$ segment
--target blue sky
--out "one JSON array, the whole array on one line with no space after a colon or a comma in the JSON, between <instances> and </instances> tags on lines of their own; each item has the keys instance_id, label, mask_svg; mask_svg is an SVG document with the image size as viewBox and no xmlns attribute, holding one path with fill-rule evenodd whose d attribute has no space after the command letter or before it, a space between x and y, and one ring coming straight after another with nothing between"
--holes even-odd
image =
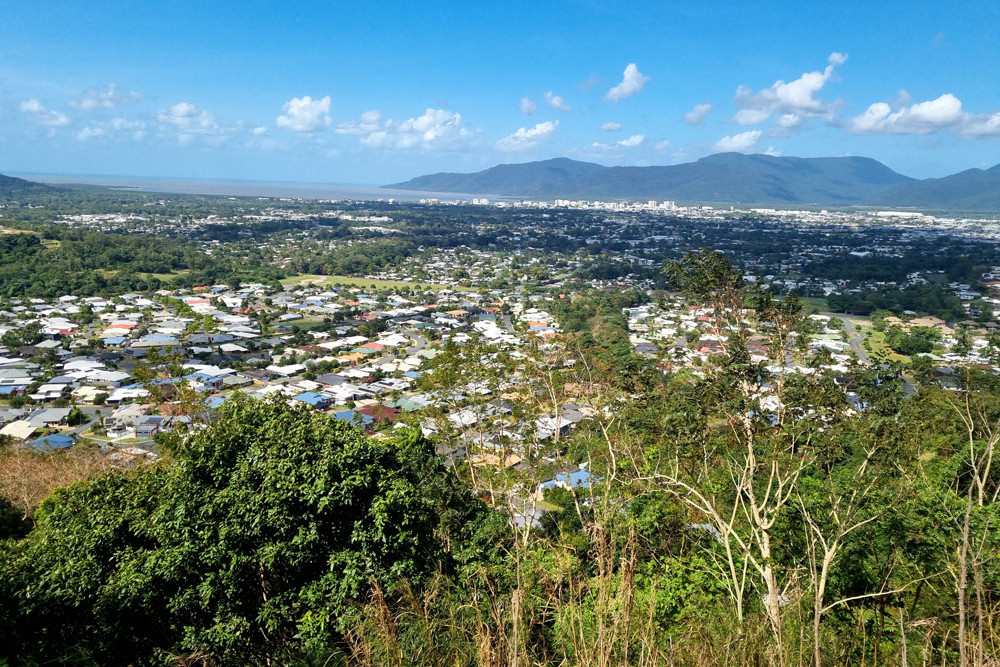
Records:
<instances>
[{"instance_id":1,"label":"blue sky","mask_svg":"<svg viewBox=\"0 0 1000 667\"><path fill-rule=\"evenodd\" d=\"M438 171L475 171L495 164L564 156L607 164L672 164L727 150L801 156L866 155L910 176L929 177L1000 163L1000 4L993 0L958 3L846 0L839 3L562 1L538 2L295 2L35 0L7 3L0 21L0 171L378 184Z\"/></svg>"}]
</instances>

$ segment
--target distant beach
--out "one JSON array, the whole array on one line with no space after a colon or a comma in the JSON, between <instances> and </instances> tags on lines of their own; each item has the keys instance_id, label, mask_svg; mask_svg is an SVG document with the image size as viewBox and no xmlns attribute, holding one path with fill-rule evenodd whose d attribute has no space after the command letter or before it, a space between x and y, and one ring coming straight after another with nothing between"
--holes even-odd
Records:
<instances>
[{"instance_id":1,"label":"distant beach","mask_svg":"<svg viewBox=\"0 0 1000 667\"><path fill-rule=\"evenodd\" d=\"M410 202L426 198L437 198L443 201L468 200L474 197L487 197L494 200L509 199L487 194L440 193L390 189L369 185L304 183L261 181L181 179L64 174L38 174L24 173L15 175L34 181L52 184L74 184L104 186L110 189L124 189L167 193L236 196L278 197L302 199L365 200L371 201L393 199Z\"/></svg>"}]
</instances>

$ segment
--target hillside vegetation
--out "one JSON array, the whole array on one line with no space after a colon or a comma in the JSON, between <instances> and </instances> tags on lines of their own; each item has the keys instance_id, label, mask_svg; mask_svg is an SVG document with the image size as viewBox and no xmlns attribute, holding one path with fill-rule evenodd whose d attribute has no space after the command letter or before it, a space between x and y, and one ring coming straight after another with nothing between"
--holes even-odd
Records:
<instances>
[{"instance_id":1,"label":"hillside vegetation","mask_svg":"<svg viewBox=\"0 0 1000 667\"><path fill-rule=\"evenodd\" d=\"M567 336L514 357L477 339L438 355L422 389L445 396L467 382L509 399L513 418L524 423L572 402L594 416L569 436L540 437L524 444L499 438L499 461L519 450L529 468L469 464L476 456L447 469L434 454L435 445L410 428L370 437L305 407L235 397L211 426L167 443L170 454L162 463L100 474L56 491L23 521L7 502L0 545L0 652L13 664L81 664L642 665L989 665L1000 656L998 617L1000 472L994 464L1000 439L1000 384L995 376L969 368L945 391L923 373L911 398L896 368L854 366L843 374L773 375L768 366L785 357L816 364L798 341L807 324L798 303L755 291L719 254L701 251L667 267L672 282L713 312L722 352L697 369L655 368L621 344L628 293L568 301L561 307ZM748 317L768 324L767 363L748 353ZM535 496L539 481L557 478L568 462L584 466L586 483L553 485Z\"/></svg>"}]
</instances>

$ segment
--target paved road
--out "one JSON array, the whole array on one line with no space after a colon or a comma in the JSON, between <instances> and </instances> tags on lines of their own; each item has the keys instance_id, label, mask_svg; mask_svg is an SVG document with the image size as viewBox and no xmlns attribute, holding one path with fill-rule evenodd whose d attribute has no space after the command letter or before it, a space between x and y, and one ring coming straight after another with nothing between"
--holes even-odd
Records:
<instances>
[{"instance_id":1,"label":"paved road","mask_svg":"<svg viewBox=\"0 0 1000 667\"><path fill-rule=\"evenodd\" d=\"M850 338L849 344L856 354L861 362L865 363L869 363L869 358L862 346L864 338L857 330L853 322L847 316L831 313L823 313L840 320L843 323L845 331Z\"/></svg>"},{"instance_id":2,"label":"paved road","mask_svg":"<svg viewBox=\"0 0 1000 667\"><path fill-rule=\"evenodd\" d=\"M854 324L847 316L833 313L823 313L838 319L843 323L846 332L850 338L849 345L855 352L862 363L870 363L870 359L863 347L864 336L858 331ZM904 386L904 395L909 396L916 394L916 389L909 379L902 375Z\"/></svg>"}]
</instances>

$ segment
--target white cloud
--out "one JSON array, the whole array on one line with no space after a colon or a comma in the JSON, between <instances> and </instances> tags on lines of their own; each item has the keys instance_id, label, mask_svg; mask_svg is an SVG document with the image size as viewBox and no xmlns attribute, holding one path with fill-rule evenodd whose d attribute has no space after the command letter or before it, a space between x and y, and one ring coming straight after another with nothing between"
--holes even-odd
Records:
<instances>
[{"instance_id":1,"label":"white cloud","mask_svg":"<svg viewBox=\"0 0 1000 667\"><path fill-rule=\"evenodd\" d=\"M312 133L328 129L332 123L329 114L331 103L330 95L319 99L313 100L309 95L298 98L293 98L283 105L284 114L277 116L276 125L281 128L300 133Z\"/></svg>"},{"instance_id":2,"label":"white cloud","mask_svg":"<svg viewBox=\"0 0 1000 667\"><path fill-rule=\"evenodd\" d=\"M655 145L654 149L658 152L663 152L667 150L670 146L670 141L665 139L660 141Z\"/></svg>"},{"instance_id":3,"label":"white cloud","mask_svg":"<svg viewBox=\"0 0 1000 667\"><path fill-rule=\"evenodd\" d=\"M617 122L612 121L610 122L603 123L600 127L601 130L610 132L619 131L623 128L622 124Z\"/></svg>"},{"instance_id":4,"label":"white cloud","mask_svg":"<svg viewBox=\"0 0 1000 667\"><path fill-rule=\"evenodd\" d=\"M645 139L645 135L641 134L637 134L610 144L606 143L596 142L592 144L592 149L605 151L632 148L636 147L643 143Z\"/></svg>"},{"instance_id":5,"label":"white cloud","mask_svg":"<svg viewBox=\"0 0 1000 667\"><path fill-rule=\"evenodd\" d=\"M158 111L157 120L163 132L176 132L181 143L186 144L198 138L206 144L216 146L222 144L236 131L242 127L242 123L226 126L219 123L214 115L206 110L198 109L194 104L183 102L171 106L169 109Z\"/></svg>"},{"instance_id":6,"label":"white cloud","mask_svg":"<svg viewBox=\"0 0 1000 667\"><path fill-rule=\"evenodd\" d=\"M637 146L641 144L645 139L645 135L639 134L630 136L629 138L617 142L618 145L629 148Z\"/></svg>"},{"instance_id":7,"label":"white cloud","mask_svg":"<svg viewBox=\"0 0 1000 667\"><path fill-rule=\"evenodd\" d=\"M520 101L519 109L522 114L527 115L531 115L537 111L537 104L528 97L522 97Z\"/></svg>"},{"instance_id":8,"label":"white cloud","mask_svg":"<svg viewBox=\"0 0 1000 667\"><path fill-rule=\"evenodd\" d=\"M112 83L105 88L91 88L86 90L80 99L70 101L69 106L83 110L102 109L109 109L138 102L142 99L142 95L136 91L119 91L116 84Z\"/></svg>"},{"instance_id":9,"label":"white cloud","mask_svg":"<svg viewBox=\"0 0 1000 667\"><path fill-rule=\"evenodd\" d=\"M776 122L779 127L788 130L797 129L804 123L804 119L800 115L793 113L787 113L781 115Z\"/></svg>"},{"instance_id":10,"label":"white cloud","mask_svg":"<svg viewBox=\"0 0 1000 667\"><path fill-rule=\"evenodd\" d=\"M403 121L387 120L383 123L377 111L367 112L362 117L361 122L350 128L337 128L341 133L361 135L360 143L365 146L375 148L441 150L460 150L467 147L473 139L473 134L464 126L461 114L443 109L428 108L423 115Z\"/></svg>"},{"instance_id":11,"label":"white cloud","mask_svg":"<svg viewBox=\"0 0 1000 667\"><path fill-rule=\"evenodd\" d=\"M95 137L103 136L106 131L102 128L93 126L88 126L81 130L77 135L77 139L81 141L85 141Z\"/></svg>"},{"instance_id":12,"label":"white cloud","mask_svg":"<svg viewBox=\"0 0 1000 667\"><path fill-rule=\"evenodd\" d=\"M763 134L761 130L753 130L731 135L725 136L715 143L715 149L721 152L743 152L752 148Z\"/></svg>"},{"instance_id":13,"label":"white cloud","mask_svg":"<svg viewBox=\"0 0 1000 667\"><path fill-rule=\"evenodd\" d=\"M745 86L739 86L735 95L735 102L740 109L734 117L735 122L742 125L754 125L764 122L773 114L792 115L800 119L812 117L823 117L831 120L835 106L818 99L817 95L832 77L835 67L846 62L847 56L836 52L828 56L828 65L824 70L804 73L797 79L789 82L778 80L770 87L755 93ZM783 125L786 129L799 126L795 123L791 126Z\"/></svg>"},{"instance_id":14,"label":"white cloud","mask_svg":"<svg viewBox=\"0 0 1000 667\"><path fill-rule=\"evenodd\" d=\"M848 120L845 127L854 134L871 134L924 135L942 131L948 131L967 138L1000 137L1000 112L977 114L964 111L961 100L947 92L932 100L915 103L905 90L901 90L896 99L889 103L879 102L870 105L866 111Z\"/></svg>"},{"instance_id":15,"label":"white cloud","mask_svg":"<svg viewBox=\"0 0 1000 667\"><path fill-rule=\"evenodd\" d=\"M65 126L71 122L69 117L62 113L57 111L48 109L37 99L30 98L21 101L19 107L21 112L27 116L34 122L39 125L52 129Z\"/></svg>"},{"instance_id":16,"label":"white cloud","mask_svg":"<svg viewBox=\"0 0 1000 667\"><path fill-rule=\"evenodd\" d=\"M157 115L158 122L176 129L182 134L213 134L218 132L220 127L216 120L214 115L207 111L198 109L195 105L181 101L166 110L161 110Z\"/></svg>"},{"instance_id":17,"label":"white cloud","mask_svg":"<svg viewBox=\"0 0 1000 667\"><path fill-rule=\"evenodd\" d=\"M605 94L605 99L613 101L618 101L636 95L644 89L645 84L649 81L649 77L642 74L638 69L635 63L629 63L624 70L622 82L612 88Z\"/></svg>"},{"instance_id":18,"label":"white cloud","mask_svg":"<svg viewBox=\"0 0 1000 667\"><path fill-rule=\"evenodd\" d=\"M699 104L695 104L691 110L685 114L683 118L686 123L690 125L701 125L708 114L712 109L712 103L701 103Z\"/></svg>"},{"instance_id":19,"label":"white cloud","mask_svg":"<svg viewBox=\"0 0 1000 667\"><path fill-rule=\"evenodd\" d=\"M106 121L94 121L77 134L77 140L86 141L93 138L116 135L121 136L128 135L134 140L138 141L145 138L147 124L140 120L132 120L122 117L116 117Z\"/></svg>"},{"instance_id":20,"label":"white cloud","mask_svg":"<svg viewBox=\"0 0 1000 667\"><path fill-rule=\"evenodd\" d=\"M764 152L765 155L776 157L780 157L782 155L782 151L778 150L773 146L769 146Z\"/></svg>"},{"instance_id":21,"label":"white cloud","mask_svg":"<svg viewBox=\"0 0 1000 667\"><path fill-rule=\"evenodd\" d=\"M267 127L263 126L254 127L251 131L251 135L258 136L266 135L268 131Z\"/></svg>"},{"instance_id":22,"label":"white cloud","mask_svg":"<svg viewBox=\"0 0 1000 667\"><path fill-rule=\"evenodd\" d=\"M518 151L533 148L546 140L553 135L559 124L558 120L539 123L530 129L523 127L496 142L496 148L505 151Z\"/></svg>"},{"instance_id":23,"label":"white cloud","mask_svg":"<svg viewBox=\"0 0 1000 667\"><path fill-rule=\"evenodd\" d=\"M339 124L335 130L336 134L364 136L378 131L382 129L381 123L382 115L378 110L372 109L361 114L359 121L350 121Z\"/></svg>"},{"instance_id":24,"label":"white cloud","mask_svg":"<svg viewBox=\"0 0 1000 667\"><path fill-rule=\"evenodd\" d=\"M973 138L982 137L1000 137L1000 112L995 112L991 114L984 114L974 115L966 119L961 130L962 135Z\"/></svg>"},{"instance_id":25,"label":"white cloud","mask_svg":"<svg viewBox=\"0 0 1000 667\"><path fill-rule=\"evenodd\" d=\"M565 103L564 99L560 96L555 94L551 91L547 91L544 96L546 101L550 107L562 111L570 111L572 107Z\"/></svg>"},{"instance_id":26,"label":"white cloud","mask_svg":"<svg viewBox=\"0 0 1000 667\"><path fill-rule=\"evenodd\" d=\"M771 115L771 111L762 109L740 109L734 117L735 122L740 125L753 125L761 123L767 120Z\"/></svg>"}]
</instances>

